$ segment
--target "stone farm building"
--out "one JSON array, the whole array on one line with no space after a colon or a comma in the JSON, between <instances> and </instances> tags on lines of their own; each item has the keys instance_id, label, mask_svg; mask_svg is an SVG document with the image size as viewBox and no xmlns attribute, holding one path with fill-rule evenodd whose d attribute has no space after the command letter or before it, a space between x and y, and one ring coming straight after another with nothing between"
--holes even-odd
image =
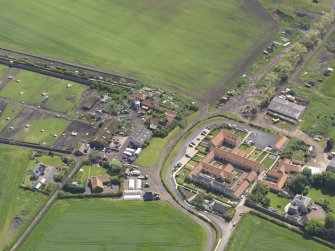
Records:
<instances>
[{"instance_id":1,"label":"stone farm building","mask_svg":"<svg viewBox=\"0 0 335 251\"><path fill-rule=\"evenodd\" d=\"M268 113L273 116L281 118L281 119L289 122L295 124L303 115L306 107L301 105L296 104L278 97L274 97L268 107Z\"/></svg>"},{"instance_id":2,"label":"stone farm building","mask_svg":"<svg viewBox=\"0 0 335 251\"><path fill-rule=\"evenodd\" d=\"M209 144L211 148L209 153L193 168L188 177L190 180L203 186L208 187L215 191L220 192L233 199L238 199L245 192L252 182L256 179L258 174L263 170L263 166L256 162L246 158L246 152L236 147L240 141L239 137L230 133L220 131L212 140ZM224 145L228 145L231 147L235 147L231 150L227 150L222 147ZM240 177L236 177L236 172L243 173Z\"/></svg>"}]
</instances>

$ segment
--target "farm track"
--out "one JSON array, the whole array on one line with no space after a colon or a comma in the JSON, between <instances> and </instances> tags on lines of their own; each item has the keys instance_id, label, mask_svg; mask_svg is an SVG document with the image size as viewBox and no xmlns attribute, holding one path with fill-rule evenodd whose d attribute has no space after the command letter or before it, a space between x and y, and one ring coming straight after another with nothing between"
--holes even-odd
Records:
<instances>
[{"instance_id":1,"label":"farm track","mask_svg":"<svg viewBox=\"0 0 335 251\"><path fill-rule=\"evenodd\" d=\"M80 65L75 65L63 62L58 61L44 57L39 56L25 53L11 50L4 48L0 48L0 55L8 57L10 59L18 59L31 62L31 63L38 64L36 63L48 65L50 67L61 67L71 71L86 72L84 73L103 77L105 79L110 79L115 82L126 87L132 87L136 84L137 80L121 76L116 75L96 69L89 68L88 66Z\"/></svg>"}]
</instances>

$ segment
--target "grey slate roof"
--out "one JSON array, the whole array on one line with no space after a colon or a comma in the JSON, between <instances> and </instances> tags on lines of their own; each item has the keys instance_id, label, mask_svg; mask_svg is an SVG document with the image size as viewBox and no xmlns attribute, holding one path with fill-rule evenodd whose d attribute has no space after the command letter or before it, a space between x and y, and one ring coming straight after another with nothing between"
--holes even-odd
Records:
<instances>
[{"instance_id":1,"label":"grey slate roof","mask_svg":"<svg viewBox=\"0 0 335 251\"><path fill-rule=\"evenodd\" d=\"M285 116L291 119L297 120L301 118L303 114L306 107L301 105L296 104L280 98L278 97L274 97L276 98L273 98L268 108L268 109L270 112Z\"/></svg>"}]
</instances>

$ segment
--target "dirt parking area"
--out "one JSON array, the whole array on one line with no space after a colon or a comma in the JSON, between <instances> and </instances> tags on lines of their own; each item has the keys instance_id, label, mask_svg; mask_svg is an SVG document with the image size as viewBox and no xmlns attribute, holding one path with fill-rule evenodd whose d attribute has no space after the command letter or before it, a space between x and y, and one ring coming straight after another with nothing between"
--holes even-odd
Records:
<instances>
[{"instance_id":1,"label":"dirt parking area","mask_svg":"<svg viewBox=\"0 0 335 251\"><path fill-rule=\"evenodd\" d=\"M77 146L83 141L95 135L97 131L98 130L88 124L78 121L73 121L66 129L63 133L63 135L56 141L55 146L59 148L72 148ZM73 132L77 133L77 135L72 137L71 133Z\"/></svg>"},{"instance_id":2,"label":"dirt parking area","mask_svg":"<svg viewBox=\"0 0 335 251\"><path fill-rule=\"evenodd\" d=\"M310 207L312 208L309 214L307 214L307 217L311 219L315 219L324 220L325 218L326 213L325 212L322 208L322 207L316 204L314 204ZM314 208L316 209L313 209Z\"/></svg>"}]
</instances>

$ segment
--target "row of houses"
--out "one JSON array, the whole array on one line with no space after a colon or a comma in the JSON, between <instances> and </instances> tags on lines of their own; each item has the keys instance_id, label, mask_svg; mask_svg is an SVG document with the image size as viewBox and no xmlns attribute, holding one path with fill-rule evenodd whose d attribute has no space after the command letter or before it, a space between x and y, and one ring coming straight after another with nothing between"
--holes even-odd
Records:
<instances>
[{"instance_id":1,"label":"row of houses","mask_svg":"<svg viewBox=\"0 0 335 251\"><path fill-rule=\"evenodd\" d=\"M211 141L209 144L210 148L210 152L192 169L188 176L188 179L203 186L209 187L213 190L220 192L233 199L238 199L247 189L250 185L257 177L259 173L263 170L263 166L256 162L246 158L246 152L236 147L241 141L240 137L225 131L220 131ZM236 169L243 172L243 174L236 182L234 173ZM222 146L235 147L231 151L223 149ZM218 161L220 165L217 164Z\"/></svg>"}]
</instances>

